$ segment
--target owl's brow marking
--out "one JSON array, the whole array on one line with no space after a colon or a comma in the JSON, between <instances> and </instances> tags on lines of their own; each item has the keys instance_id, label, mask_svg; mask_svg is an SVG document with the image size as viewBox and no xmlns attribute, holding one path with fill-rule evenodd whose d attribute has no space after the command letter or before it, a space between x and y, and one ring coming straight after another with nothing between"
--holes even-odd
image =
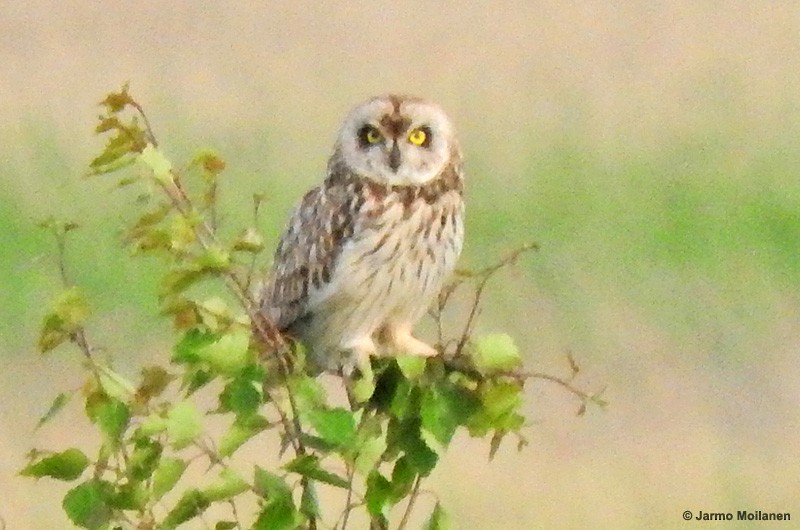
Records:
<instances>
[{"instance_id":1,"label":"owl's brow marking","mask_svg":"<svg viewBox=\"0 0 800 530\"><path fill-rule=\"evenodd\" d=\"M396 138L403 134L409 127L411 123L410 118L402 116L395 111L395 113L388 115L384 115L379 122L382 127L388 132L391 137Z\"/></svg>"}]
</instances>

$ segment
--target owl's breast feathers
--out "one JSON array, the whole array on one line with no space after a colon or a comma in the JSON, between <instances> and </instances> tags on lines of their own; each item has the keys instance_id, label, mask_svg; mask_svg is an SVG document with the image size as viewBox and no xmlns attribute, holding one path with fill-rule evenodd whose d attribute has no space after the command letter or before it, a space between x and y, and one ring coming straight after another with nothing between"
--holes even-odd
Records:
<instances>
[{"instance_id":1,"label":"owl's breast feathers","mask_svg":"<svg viewBox=\"0 0 800 530\"><path fill-rule=\"evenodd\" d=\"M357 266L353 261L354 254L361 262L366 257L384 255L387 251L379 252L395 234L398 241L391 244L412 254L420 264L431 254L430 244L445 233L451 239L447 267L451 269L460 251L463 238L463 181L458 164L446 166L438 177L422 186L389 186L353 174L341 168L331 167L324 183L306 194L294 211L276 251L271 274L261 296L261 310L281 331L290 330L295 322L312 313L329 297L337 281L371 278L391 268L394 255L383 261L367 260L372 270L358 274L345 268Z\"/></svg>"}]
</instances>

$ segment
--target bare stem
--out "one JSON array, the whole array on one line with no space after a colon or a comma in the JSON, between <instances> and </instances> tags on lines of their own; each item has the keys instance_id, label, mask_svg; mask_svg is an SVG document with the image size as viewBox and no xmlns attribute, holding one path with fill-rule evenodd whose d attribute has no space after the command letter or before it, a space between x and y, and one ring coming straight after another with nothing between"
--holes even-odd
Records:
<instances>
[{"instance_id":1,"label":"bare stem","mask_svg":"<svg viewBox=\"0 0 800 530\"><path fill-rule=\"evenodd\" d=\"M144 123L147 139L154 147L158 147L158 143L146 114L143 108L139 103L134 100L131 100L130 103L137 111L142 118Z\"/></svg>"},{"instance_id":2,"label":"bare stem","mask_svg":"<svg viewBox=\"0 0 800 530\"><path fill-rule=\"evenodd\" d=\"M407 526L409 519L411 513L419 493L421 481L421 478L418 474L413 485L410 493L408 502L402 518L396 530L405 530Z\"/></svg>"}]
</instances>

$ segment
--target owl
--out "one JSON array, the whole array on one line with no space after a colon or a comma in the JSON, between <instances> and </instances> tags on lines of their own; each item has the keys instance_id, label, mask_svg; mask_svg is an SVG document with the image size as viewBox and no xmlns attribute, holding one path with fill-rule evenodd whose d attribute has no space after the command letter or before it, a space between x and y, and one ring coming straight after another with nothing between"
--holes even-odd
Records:
<instances>
[{"instance_id":1,"label":"owl","mask_svg":"<svg viewBox=\"0 0 800 530\"><path fill-rule=\"evenodd\" d=\"M305 194L292 213L277 248L272 269L260 296L260 311L285 334L305 344L314 363L322 370L339 370L346 366L363 366L371 356L402 354L433 357L438 351L411 335L414 326L423 316L453 270L462 248L464 237L463 177L460 150L450 121L437 104L417 97L390 95L371 98L350 111L341 127L328 163L325 181Z\"/></svg>"}]
</instances>

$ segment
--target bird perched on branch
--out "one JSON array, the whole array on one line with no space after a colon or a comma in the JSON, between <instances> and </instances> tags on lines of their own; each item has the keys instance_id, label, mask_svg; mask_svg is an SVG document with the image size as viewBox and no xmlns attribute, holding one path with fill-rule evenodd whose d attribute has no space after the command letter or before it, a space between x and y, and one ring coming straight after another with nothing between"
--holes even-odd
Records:
<instances>
[{"instance_id":1,"label":"bird perched on branch","mask_svg":"<svg viewBox=\"0 0 800 530\"><path fill-rule=\"evenodd\" d=\"M453 270L463 246L464 230L463 176L460 150L450 121L437 104L416 97L389 95L370 99L354 108L343 122L328 165L325 182L306 193L293 212L276 251L271 273L260 295L261 312L283 332L305 344L316 364L324 370L369 363L369 356L401 354L432 356L438 351L412 336L412 328L423 316Z\"/></svg>"}]
</instances>

